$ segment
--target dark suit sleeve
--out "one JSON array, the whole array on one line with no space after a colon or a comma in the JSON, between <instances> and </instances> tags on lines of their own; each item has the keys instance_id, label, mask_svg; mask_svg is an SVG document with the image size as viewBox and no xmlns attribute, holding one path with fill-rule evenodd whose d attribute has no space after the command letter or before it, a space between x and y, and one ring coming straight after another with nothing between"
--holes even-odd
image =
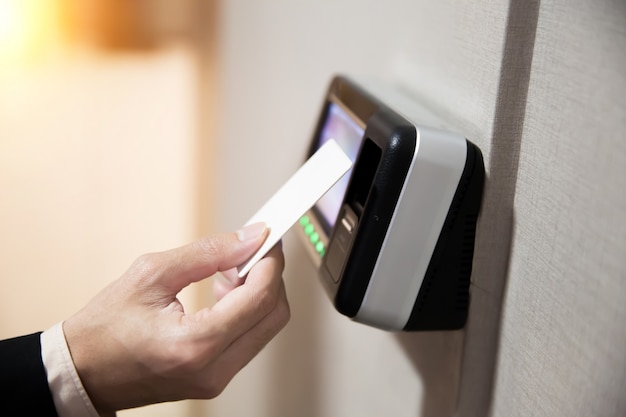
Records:
<instances>
[{"instance_id":1,"label":"dark suit sleeve","mask_svg":"<svg viewBox=\"0 0 626 417\"><path fill-rule=\"evenodd\" d=\"M49 388L46 374L41 355L40 333L33 334L0 341L0 409L3 415L14 416L27 416L58 417Z\"/></svg>"}]
</instances>

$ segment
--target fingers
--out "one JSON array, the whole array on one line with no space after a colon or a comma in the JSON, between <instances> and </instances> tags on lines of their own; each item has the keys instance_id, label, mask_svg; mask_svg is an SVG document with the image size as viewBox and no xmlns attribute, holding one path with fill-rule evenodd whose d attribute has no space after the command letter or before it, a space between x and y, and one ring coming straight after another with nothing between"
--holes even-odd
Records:
<instances>
[{"instance_id":1,"label":"fingers","mask_svg":"<svg viewBox=\"0 0 626 417\"><path fill-rule=\"evenodd\" d=\"M218 301L235 288L241 285L246 281L246 277L239 277L237 268L233 268L217 275L214 280L213 285L214 294L216 301ZM282 250L282 240L279 240L276 245Z\"/></svg>"},{"instance_id":2,"label":"fingers","mask_svg":"<svg viewBox=\"0 0 626 417\"><path fill-rule=\"evenodd\" d=\"M220 271L225 271L241 264L251 257L262 244L268 235L268 230L264 223L257 223L248 226L237 232L232 233L214 234L182 247L155 254L144 255L134 264L133 272L141 277L149 280L150 285L157 284L164 286L174 295L191 283L204 279Z\"/></svg>"},{"instance_id":3,"label":"fingers","mask_svg":"<svg viewBox=\"0 0 626 417\"><path fill-rule=\"evenodd\" d=\"M192 332L196 332L198 336L206 338L213 353L224 350L234 341L250 330L262 320L269 315L280 305L286 302L283 285L282 274L284 267L284 256L281 248L276 246L260 261L254 266L248 275L245 284L233 289L216 303L210 310L206 309L195 314ZM215 337L218 331L220 336Z\"/></svg>"},{"instance_id":4,"label":"fingers","mask_svg":"<svg viewBox=\"0 0 626 417\"><path fill-rule=\"evenodd\" d=\"M220 394L232 378L258 354L279 332L288 322L290 317L290 312L284 284L282 280L278 292L278 297L273 310L250 329L235 340L224 350L217 360L213 361L198 377L196 382L199 388L199 398L212 398Z\"/></svg>"},{"instance_id":5,"label":"fingers","mask_svg":"<svg viewBox=\"0 0 626 417\"><path fill-rule=\"evenodd\" d=\"M216 275L213 282L213 288L214 294L216 301L220 300L227 294L235 288L241 285L245 282L245 277L239 278L237 268L233 268Z\"/></svg>"}]
</instances>

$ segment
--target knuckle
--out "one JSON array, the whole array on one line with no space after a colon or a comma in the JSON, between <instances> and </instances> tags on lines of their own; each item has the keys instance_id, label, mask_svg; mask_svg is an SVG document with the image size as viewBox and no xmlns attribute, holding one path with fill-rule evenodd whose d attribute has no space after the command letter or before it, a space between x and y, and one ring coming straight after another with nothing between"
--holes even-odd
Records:
<instances>
[{"instance_id":1,"label":"knuckle","mask_svg":"<svg viewBox=\"0 0 626 417\"><path fill-rule=\"evenodd\" d=\"M291 312L290 307L286 299L285 302L279 303L276 309L276 312L278 324L282 329L290 320L291 316Z\"/></svg>"},{"instance_id":2,"label":"knuckle","mask_svg":"<svg viewBox=\"0 0 626 417\"><path fill-rule=\"evenodd\" d=\"M271 258L273 258L276 264L277 269L281 271L284 270L285 264L285 256L283 251L278 249L274 249Z\"/></svg>"},{"instance_id":3,"label":"knuckle","mask_svg":"<svg viewBox=\"0 0 626 417\"><path fill-rule=\"evenodd\" d=\"M167 356L168 368L172 371L178 374L189 375L193 375L201 371L205 368L221 354L223 350L223 344L219 338L208 338L204 336L187 334L186 336L176 337L168 343Z\"/></svg>"},{"instance_id":4,"label":"knuckle","mask_svg":"<svg viewBox=\"0 0 626 417\"><path fill-rule=\"evenodd\" d=\"M257 299L258 307L262 314L271 317L277 328L283 328L289 321L291 317L291 312L290 307L283 289L274 290L272 289L266 288L259 292Z\"/></svg>"},{"instance_id":5,"label":"knuckle","mask_svg":"<svg viewBox=\"0 0 626 417\"><path fill-rule=\"evenodd\" d=\"M221 242L217 239L210 237L206 236L198 240L193 243L197 248L199 253L205 254L210 257L222 252L222 247Z\"/></svg>"},{"instance_id":6,"label":"knuckle","mask_svg":"<svg viewBox=\"0 0 626 417\"><path fill-rule=\"evenodd\" d=\"M177 373L188 374L192 374L202 367L203 356L202 353L196 344L185 341L179 341L170 345L168 360L169 364L168 368Z\"/></svg>"},{"instance_id":7,"label":"knuckle","mask_svg":"<svg viewBox=\"0 0 626 417\"><path fill-rule=\"evenodd\" d=\"M264 315L270 314L275 308L277 304L278 300L277 294L269 288L263 288L257 295L256 301L259 309Z\"/></svg>"},{"instance_id":8,"label":"knuckle","mask_svg":"<svg viewBox=\"0 0 626 417\"><path fill-rule=\"evenodd\" d=\"M133 263L131 267L132 276L137 279L142 280L147 280L156 275L158 275L162 267L160 259L157 255L153 253L147 253L149 254L144 254L137 258Z\"/></svg>"},{"instance_id":9,"label":"knuckle","mask_svg":"<svg viewBox=\"0 0 626 417\"><path fill-rule=\"evenodd\" d=\"M211 399L215 398L221 394L227 386L228 382L223 379L213 375L211 375L199 386L198 393L199 398L206 399Z\"/></svg>"}]
</instances>

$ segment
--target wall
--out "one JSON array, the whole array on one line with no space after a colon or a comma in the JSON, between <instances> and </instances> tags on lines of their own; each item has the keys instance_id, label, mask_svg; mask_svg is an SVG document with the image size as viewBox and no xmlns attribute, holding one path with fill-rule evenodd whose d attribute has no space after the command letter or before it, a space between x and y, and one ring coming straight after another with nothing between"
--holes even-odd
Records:
<instances>
[{"instance_id":1,"label":"wall","mask_svg":"<svg viewBox=\"0 0 626 417\"><path fill-rule=\"evenodd\" d=\"M225 229L237 228L300 164L328 81L335 72L373 75L399 83L437 111L483 149L488 176L477 238L470 318L465 331L395 335L352 323L332 309L297 241L290 234L285 240L287 266L285 276L293 312L291 324L234 380L221 397L207 404L213 416L347 416L624 415L624 367L624 290L626 235L624 231L624 139L624 2L524 2L520 1L438 2L424 1L259 2L227 1L220 6L220 141L218 145L218 224Z\"/></svg>"},{"instance_id":2,"label":"wall","mask_svg":"<svg viewBox=\"0 0 626 417\"><path fill-rule=\"evenodd\" d=\"M575 416L622 416L626 414L626 326L626 261L626 197L622 191L626 184L626 37L626 3L618 1L585 2L579 1L541 2L521 148L515 205L515 232L502 327L501 346L495 394L494 415L509 415L508 410L516 410L516 415Z\"/></svg>"}]
</instances>

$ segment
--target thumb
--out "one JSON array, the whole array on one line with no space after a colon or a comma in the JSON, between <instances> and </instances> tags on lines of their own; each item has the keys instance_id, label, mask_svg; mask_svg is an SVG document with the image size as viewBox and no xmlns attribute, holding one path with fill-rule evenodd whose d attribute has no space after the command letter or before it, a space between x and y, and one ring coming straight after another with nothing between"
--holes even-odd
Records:
<instances>
[{"instance_id":1,"label":"thumb","mask_svg":"<svg viewBox=\"0 0 626 417\"><path fill-rule=\"evenodd\" d=\"M160 258L159 263L162 267L160 274L156 274L156 283L167 288L172 294L176 294L191 283L199 281L213 275L217 272L230 269L242 264L258 250L267 237L269 228L263 223L254 223L243 228L236 232L211 235L184 246L157 254Z\"/></svg>"}]
</instances>

